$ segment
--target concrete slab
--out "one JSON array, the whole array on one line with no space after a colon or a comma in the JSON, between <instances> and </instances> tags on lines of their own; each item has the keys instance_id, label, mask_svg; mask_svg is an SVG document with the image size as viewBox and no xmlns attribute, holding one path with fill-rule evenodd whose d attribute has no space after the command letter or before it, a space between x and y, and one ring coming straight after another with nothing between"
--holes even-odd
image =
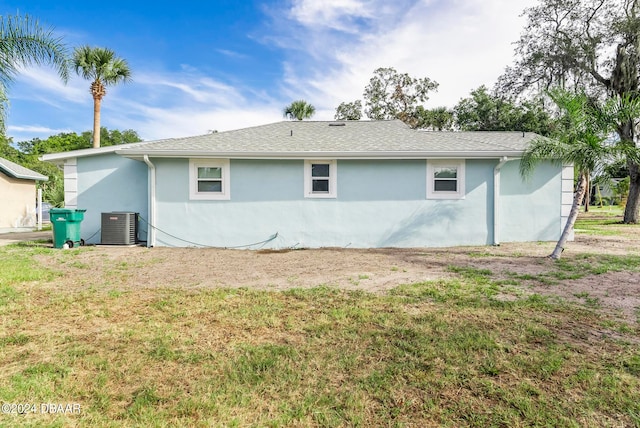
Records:
<instances>
[{"instance_id":1,"label":"concrete slab","mask_svg":"<svg viewBox=\"0 0 640 428\"><path fill-rule=\"evenodd\" d=\"M20 232L0 233L0 246L3 246L19 242L41 240L48 240L52 239L52 233L49 229L49 231L38 231Z\"/></svg>"}]
</instances>

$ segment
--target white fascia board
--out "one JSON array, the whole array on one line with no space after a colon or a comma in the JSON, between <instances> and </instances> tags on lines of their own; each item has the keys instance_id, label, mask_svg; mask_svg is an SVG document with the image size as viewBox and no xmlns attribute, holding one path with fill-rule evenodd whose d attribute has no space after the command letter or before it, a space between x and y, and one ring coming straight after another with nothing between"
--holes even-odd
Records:
<instances>
[{"instance_id":1,"label":"white fascia board","mask_svg":"<svg viewBox=\"0 0 640 428\"><path fill-rule=\"evenodd\" d=\"M48 181L49 177L39 174L32 174L34 175L28 174L21 174L14 171L12 172L7 171L0 168L0 171L4 172L6 175L11 176L16 179L28 180L39 181Z\"/></svg>"},{"instance_id":2,"label":"white fascia board","mask_svg":"<svg viewBox=\"0 0 640 428\"><path fill-rule=\"evenodd\" d=\"M39 160L50 162L56 164L61 164L65 159L92 156L96 155L116 152L120 150L140 144L146 144L146 142L138 142L136 143L95 148L90 148L64 152L45 154L39 157Z\"/></svg>"},{"instance_id":3,"label":"white fascia board","mask_svg":"<svg viewBox=\"0 0 640 428\"><path fill-rule=\"evenodd\" d=\"M242 159L342 159L346 160L353 159L454 159L492 159L506 157L518 157L522 156L522 151L457 151L437 152L433 151L407 152L313 152L309 151L305 152L215 152L189 151L155 151L119 150L115 152L122 156L142 161L144 155L154 158L219 158Z\"/></svg>"},{"instance_id":4,"label":"white fascia board","mask_svg":"<svg viewBox=\"0 0 640 428\"><path fill-rule=\"evenodd\" d=\"M48 181L49 179L48 177L41 174L37 174L39 175L33 175L29 177L24 177L27 178L38 181Z\"/></svg>"}]
</instances>

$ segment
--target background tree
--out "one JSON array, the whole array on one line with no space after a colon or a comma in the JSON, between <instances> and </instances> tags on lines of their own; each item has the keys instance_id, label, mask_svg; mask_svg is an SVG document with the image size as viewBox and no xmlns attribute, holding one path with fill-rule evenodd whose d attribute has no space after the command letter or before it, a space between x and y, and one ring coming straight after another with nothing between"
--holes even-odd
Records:
<instances>
[{"instance_id":1,"label":"background tree","mask_svg":"<svg viewBox=\"0 0 640 428\"><path fill-rule=\"evenodd\" d=\"M620 179L628 177L628 172L625 159L620 159L616 161L609 164L604 167L603 172L607 177L614 179Z\"/></svg>"},{"instance_id":2,"label":"background tree","mask_svg":"<svg viewBox=\"0 0 640 428\"><path fill-rule=\"evenodd\" d=\"M12 142L10 138L8 138L2 134L0 134L0 157L7 159L11 161L23 165L23 154L19 150L12 146Z\"/></svg>"},{"instance_id":3,"label":"background tree","mask_svg":"<svg viewBox=\"0 0 640 428\"><path fill-rule=\"evenodd\" d=\"M461 99L454 108L457 126L464 131L498 131L513 130L514 123L515 109L513 105L495 94L490 94L486 86L484 85L470 92L470 97Z\"/></svg>"},{"instance_id":4,"label":"background tree","mask_svg":"<svg viewBox=\"0 0 640 428\"><path fill-rule=\"evenodd\" d=\"M469 97L460 100L454 108L455 123L457 128L466 131L518 131L535 132L541 135L548 135L552 132L554 125L552 117L543 107L541 101L526 101L521 104L514 103L495 93L489 93L487 87L483 85L471 92Z\"/></svg>"},{"instance_id":5,"label":"background tree","mask_svg":"<svg viewBox=\"0 0 640 428\"><path fill-rule=\"evenodd\" d=\"M291 120L295 119L300 120L311 118L315 113L315 107L303 100L294 101L283 109L283 115Z\"/></svg>"},{"instance_id":6,"label":"background tree","mask_svg":"<svg viewBox=\"0 0 640 428\"><path fill-rule=\"evenodd\" d=\"M93 48L89 46L83 46L75 49L73 57L73 65L77 74L88 80L92 80L90 88L94 103L93 145L94 149L100 147L100 120L101 100L106 94L106 86L127 82L131 79L131 71L127 62L123 59L116 57L115 51L105 48Z\"/></svg>"},{"instance_id":7,"label":"background tree","mask_svg":"<svg viewBox=\"0 0 640 428\"><path fill-rule=\"evenodd\" d=\"M452 129L454 121L454 115L453 111L443 106L432 109L426 109L421 105L416 108L416 117L417 121L416 128L421 128L436 131L447 131Z\"/></svg>"},{"instance_id":8,"label":"background tree","mask_svg":"<svg viewBox=\"0 0 640 428\"><path fill-rule=\"evenodd\" d=\"M546 107L544 102L540 96L533 99L524 101L516 105L518 110L514 130L520 130L528 132L534 132L544 136L552 134L556 128L556 122L552 115L552 112Z\"/></svg>"},{"instance_id":9,"label":"background tree","mask_svg":"<svg viewBox=\"0 0 640 428\"><path fill-rule=\"evenodd\" d=\"M611 130L611 123L596 104L585 93L575 94L563 91L552 91L551 97L561 111L560 126L553 134L551 138L542 138L534 140L524 153L520 162L520 172L525 178L531 173L537 164L544 160L573 164L578 176L577 184L572 207L566 224L559 240L553 252L550 257L554 259L560 258L576 219L580 207L585 197L588 179L591 172L602 167L618 155L618 147L605 144L608 134Z\"/></svg>"},{"instance_id":10,"label":"background tree","mask_svg":"<svg viewBox=\"0 0 640 428\"><path fill-rule=\"evenodd\" d=\"M114 130L110 130L105 127L100 127L100 142L101 146L109 146L133 143L142 141L142 140L135 130L129 129L121 131L116 129ZM90 147L90 143L93 137L93 132L89 131L85 131L81 133L82 139L87 143L86 148Z\"/></svg>"},{"instance_id":11,"label":"background tree","mask_svg":"<svg viewBox=\"0 0 640 428\"><path fill-rule=\"evenodd\" d=\"M45 154L62 152L87 148L91 147L91 141L88 142L78 134L72 132L68 133L61 133L50 136L46 139L34 138L28 141L23 141L16 143L19 149L23 154L38 156Z\"/></svg>"},{"instance_id":12,"label":"background tree","mask_svg":"<svg viewBox=\"0 0 640 428\"><path fill-rule=\"evenodd\" d=\"M414 128L418 125L416 110L419 104L427 101L429 92L437 89L438 83L427 78L414 78L405 73L398 73L393 67L376 69L373 76L366 87L363 95L365 102L365 113L370 119L377 120L399 119Z\"/></svg>"},{"instance_id":13,"label":"background tree","mask_svg":"<svg viewBox=\"0 0 640 428\"><path fill-rule=\"evenodd\" d=\"M342 121L347 120L360 120L362 116L362 103L360 99L349 103L343 102L337 107L335 112L334 119Z\"/></svg>"},{"instance_id":14,"label":"background tree","mask_svg":"<svg viewBox=\"0 0 640 428\"><path fill-rule=\"evenodd\" d=\"M516 46L516 60L514 65L506 70L499 82L500 89L516 94L553 87L572 89L584 88L589 93L598 94L604 98L627 97L637 98L640 93L640 0L541 0L537 6L525 9L524 13L529 22ZM630 190L624 217L625 223L637 223L639 219L640 197L640 164L633 156L626 159L630 178ZM631 121L617 123L616 130L623 144L632 144L638 148L640 136L637 129Z\"/></svg>"},{"instance_id":15,"label":"background tree","mask_svg":"<svg viewBox=\"0 0 640 428\"><path fill-rule=\"evenodd\" d=\"M7 90L10 83L18 72L20 67L45 64L52 65L57 71L62 80L66 82L68 77L67 49L60 39L54 36L51 29L42 27L37 20L27 16L18 16L0 16L0 132L4 134L6 113L6 104L8 100Z\"/></svg>"},{"instance_id":16,"label":"background tree","mask_svg":"<svg viewBox=\"0 0 640 428\"><path fill-rule=\"evenodd\" d=\"M20 152L38 156L49 153L56 153L74 150L84 149L92 147L93 135L93 131L85 131L79 134L73 132L67 133L61 133L51 136L44 140L37 138L28 141L24 141L17 143ZM142 140L136 131L130 129L122 131L118 130L110 130L105 127L101 127L101 146L109 146L139 142Z\"/></svg>"}]
</instances>

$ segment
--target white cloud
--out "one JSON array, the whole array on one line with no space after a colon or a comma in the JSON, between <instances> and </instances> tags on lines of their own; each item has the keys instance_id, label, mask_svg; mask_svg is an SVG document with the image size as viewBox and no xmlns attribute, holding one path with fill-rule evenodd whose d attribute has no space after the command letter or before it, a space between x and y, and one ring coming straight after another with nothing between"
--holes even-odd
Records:
<instances>
[{"instance_id":1,"label":"white cloud","mask_svg":"<svg viewBox=\"0 0 640 428\"><path fill-rule=\"evenodd\" d=\"M294 1L289 13L290 18L308 27L325 27L330 29L342 31L350 33L357 32L357 27L353 24L359 19L371 19L377 15L371 7L371 2L367 2L359 0L298 0Z\"/></svg>"},{"instance_id":2,"label":"white cloud","mask_svg":"<svg viewBox=\"0 0 640 428\"><path fill-rule=\"evenodd\" d=\"M58 105L63 101L77 103L83 103L91 99L89 92L89 84L85 81L77 77L71 77L66 84L62 81L56 72L50 68L41 67L33 66L35 67L24 68L20 70L16 81L21 84L26 88L30 88L27 96L38 97L43 101ZM12 91L11 95L15 97L23 97L27 94L14 94Z\"/></svg>"},{"instance_id":3,"label":"white cloud","mask_svg":"<svg viewBox=\"0 0 640 428\"><path fill-rule=\"evenodd\" d=\"M153 107L146 104L136 103L127 103L127 111L134 114L134 119L129 115L111 115L109 120L117 129L134 128L143 139L149 140L205 134L213 130L222 131L275 122L283 119L278 106L272 105L261 105L241 106L234 108L194 108L193 106Z\"/></svg>"},{"instance_id":4,"label":"white cloud","mask_svg":"<svg viewBox=\"0 0 640 428\"><path fill-rule=\"evenodd\" d=\"M176 73L140 73L133 86L118 88L119 92L110 100L103 103L102 125L111 128L136 130L140 136L146 140L204 134L212 130L223 131L282 120L280 103L263 92L257 92L250 88L233 86L213 79L189 66L188 72Z\"/></svg>"},{"instance_id":5,"label":"white cloud","mask_svg":"<svg viewBox=\"0 0 640 428\"><path fill-rule=\"evenodd\" d=\"M519 13L537 0L396 0L291 0L284 9L268 11L270 22L255 39L261 40L284 57L281 76L263 87L252 87L240 75L229 77L235 81L217 79L193 65L181 64L178 71L166 72L155 66L154 70L137 69L131 84L112 87L103 101L102 125L114 129L134 129L146 140L202 134L214 129L221 131L282 120L282 108L292 100L302 98L316 106L315 120L332 119L335 107L341 102L361 99L363 90L377 67L392 67L416 77L428 77L440 83L439 91L431 95L428 106L444 105L451 107L481 84L492 85L506 66L512 62L513 45L525 23ZM36 101L49 105L47 112L21 118L22 123L10 123L8 129L10 136L22 135L23 139L68 131L69 126L79 133L91 127L92 113L88 82L75 76L65 87L53 70L42 68L30 68L22 71L10 93L10 99ZM238 57L235 52L218 49L217 53L230 57Z\"/></svg>"},{"instance_id":6,"label":"white cloud","mask_svg":"<svg viewBox=\"0 0 640 428\"><path fill-rule=\"evenodd\" d=\"M72 132L68 129L56 129L44 126L32 125L34 126L9 126L8 131L17 133L22 132L34 133L51 135L52 134L67 132Z\"/></svg>"},{"instance_id":7,"label":"white cloud","mask_svg":"<svg viewBox=\"0 0 640 428\"><path fill-rule=\"evenodd\" d=\"M439 91L431 95L429 106L445 105L451 107L481 84L492 86L507 65L512 61L513 45L525 23L518 15L535 0L517 0L510 2L499 0L458 0L454 1L417 1L385 7L380 18L369 23L365 32L358 37L334 38L321 31L312 31L302 34L288 33L289 38L310 39L305 42L306 54L291 50L291 57L285 65L285 90L290 93L300 93L320 110L331 112L341 102L362 98L362 92L377 67L394 67L400 72L406 72L415 77L428 77L440 83ZM299 20L295 23L311 28L323 27L330 14L293 12L310 2L320 8L320 2L302 1L293 4L289 17ZM320 58L316 61L301 61L305 55L309 58ZM309 6L308 11L317 11Z\"/></svg>"},{"instance_id":8,"label":"white cloud","mask_svg":"<svg viewBox=\"0 0 640 428\"><path fill-rule=\"evenodd\" d=\"M231 58L240 59L247 59L248 57L247 55L237 52L225 49L216 49L216 51L223 55Z\"/></svg>"},{"instance_id":9,"label":"white cloud","mask_svg":"<svg viewBox=\"0 0 640 428\"><path fill-rule=\"evenodd\" d=\"M43 139L56 134L74 132L70 129L64 128L52 128L47 126L31 125L23 126L9 125L7 128L7 134L14 142L29 141L34 138L41 138Z\"/></svg>"},{"instance_id":10,"label":"white cloud","mask_svg":"<svg viewBox=\"0 0 640 428\"><path fill-rule=\"evenodd\" d=\"M110 87L102 103L101 125L111 129L135 129L144 140L202 134L214 129L220 131L267 123L283 119L281 115L282 106L263 91L251 88L231 85L214 79L193 67L184 65L179 72L151 72L141 71L136 74L132 83ZM48 136L63 132L82 132L92 128L92 101L87 82L80 79L76 83L82 86L64 86L56 82L56 75L46 70L26 70L21 82L20 99L49 104L55 108L44 109L48 112L44 117L41 113L28 116L28 120L41 120L45 122L58 123L58 126L39 126L11 123L8 127L8 135L19 141L29 140L35 136ZM74 108L71 104L79 100L86 102L81 109ZM69 121L73 122L72 130L60 126L66 126Z\"/></svg>"},{"instance_id":11,"label":"white cloud","mask_svg":"<svg viewBox=\"0 0 640 428\"><path fill-rule=\"evenodd\" d=\"M186 102L209 103L218 105L233 106L244 102L245 100L239 89L225 83L220 82L203 75L193 67L189 67L187 70L180 73L141 73L136 76L135 82L138 87L138 90L146 92L152 97L171 94L172 97L180 97L182 94L188 96L182 101ZM174 98L175 102L179 100Z\"/></svg>"},{"instance_id":12,"label":"white cloud","mask_svg":"<svg viewBox=\"0 0 640 428\"><path fill-rule=\"evenodd\" d=\"M39 135L46 138L51 135L60 134L64 132L74 132L70 129L52 128L45 126L40 126L36 125L30 126L17 126L11 125L7 127L7 133L13 137L15 141L20 141L29 140L34 137L20 138L21 135L27 135L31 136L34 134Z\"/></svg>"}]
</instances>

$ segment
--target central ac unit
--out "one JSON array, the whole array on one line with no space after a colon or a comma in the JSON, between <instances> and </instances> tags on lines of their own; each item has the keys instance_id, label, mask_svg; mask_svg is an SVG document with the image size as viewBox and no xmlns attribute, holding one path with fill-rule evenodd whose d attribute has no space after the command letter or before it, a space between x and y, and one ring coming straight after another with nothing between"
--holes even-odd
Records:
<instances>
[{"instance_id":1,"label":"central ac unit","mask_svg":"<svg viewBox=\"0 0 640 428\"><path fill-rule=\"evenodd\" d=\"M106 245L130 245L137 244L138 220L139 213L127 212L112 212L101 214L101 244Z\"/></svg>"}]
</instances>

